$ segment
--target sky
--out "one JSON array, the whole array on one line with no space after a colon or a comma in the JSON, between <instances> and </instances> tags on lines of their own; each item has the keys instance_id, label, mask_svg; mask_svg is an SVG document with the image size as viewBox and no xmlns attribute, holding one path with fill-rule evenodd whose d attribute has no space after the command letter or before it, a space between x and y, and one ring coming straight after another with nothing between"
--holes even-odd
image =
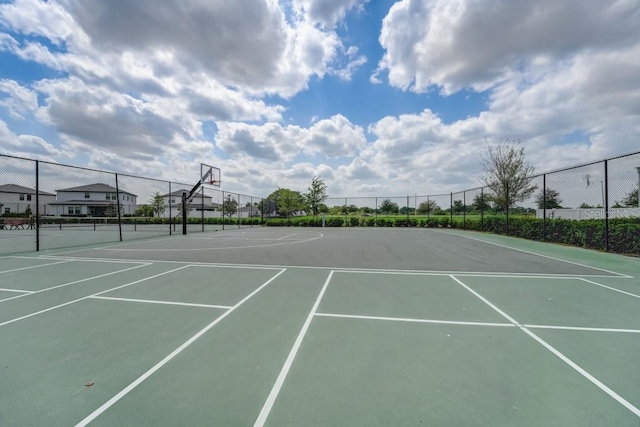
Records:
<instances>
[{"instance_id":1,"label":"sky","mask_svg":"<svg viewBox=\"0 0 640 427\"><path fill-rule=\"evenodd\" d=\"M201 162L222 168L222 189L262 197L281 187L305 192L314 175L325 179L330 197L436 194L480 186L483 175L481 160L489 144L519 139L531 164L540 172L640 150L640 0L399 0L61 0L0 0L0 153L122 173L188 182L198 181Z\"/></svg>"}]
</instances>

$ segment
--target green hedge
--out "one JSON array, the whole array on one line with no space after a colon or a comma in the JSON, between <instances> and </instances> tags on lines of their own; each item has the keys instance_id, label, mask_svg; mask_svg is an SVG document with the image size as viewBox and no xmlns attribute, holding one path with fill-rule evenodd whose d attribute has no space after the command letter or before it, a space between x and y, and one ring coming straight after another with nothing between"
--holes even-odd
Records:
<instances>
[{"instance_id":1,"label":"green hedge","mask_svg":"<svg viewBox=\"0 0 640 427\"><path fill-rule=\"evenodd\" d=\"M455 217L453 221L447 216L423 218L418 219L402 217L393 218L387 217L362 217L350 216L346 222L344 217L328 217L325 221L327 227L414 227L437 228L454 228L502 234L531 240L542 241L599 250L605 250L605 221L600 219L582 220L546 219L546 239L543 233L543 219L527 216L514 216L509 218L508 227L505 215L488 215L481 219L477 216L471 216L464 219ZM640 218L616 218L609 220L609 251L619 253L640 255ZM314 220L308 217L295 217L288 219L276 218L265 220L264 225L271 226L322 227L321 219Z\"/></svg>"}]
</instances>

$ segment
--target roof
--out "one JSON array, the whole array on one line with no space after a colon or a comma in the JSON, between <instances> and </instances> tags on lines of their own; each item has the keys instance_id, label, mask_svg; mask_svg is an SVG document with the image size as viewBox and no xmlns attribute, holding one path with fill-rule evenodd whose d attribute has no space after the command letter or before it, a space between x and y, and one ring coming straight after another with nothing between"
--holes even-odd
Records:
<instances>
[{"instance_id":1,"label":"roof","mask_svg":"<svg viewBox=\"0 0 640 427\"><path fill-rule=\"evenodd\" d=\"M95 183L86 185L55 190L58 192L115 192L119 191L115 187L102 183ZM138 197L135 194L119 189L120 194L126 194Z\"/></svg>"},{"instance_id":2,"label":"roof","mask_svg":"<svg viewBox=\"0 0 640 427\"><path fill-rule=\"evenodd\" d=\"M5 184L0 186L0 192L7 193L15 193L34 194L36 193L35 189L22 186L14 184ZM39 195L51 196L55 196L55 194L42 191L39 191Z\"/></svg>"},{"instance_id":3,"label":"roof","mask_svg":"<svg viewBox=\"0 0 640 427\"><path fill-rule=\"evenodd\" d=\"M171 196L183 197L182 196L182 194L188 194L191 190L181 189L171 192L172 193L163 194L161 197L165 198ZM202 193L198 193L193 196L195 198L200 198L202 197ZM211 197L210 195L204 194L204 197Z\"/></svg>"}]
</instances>

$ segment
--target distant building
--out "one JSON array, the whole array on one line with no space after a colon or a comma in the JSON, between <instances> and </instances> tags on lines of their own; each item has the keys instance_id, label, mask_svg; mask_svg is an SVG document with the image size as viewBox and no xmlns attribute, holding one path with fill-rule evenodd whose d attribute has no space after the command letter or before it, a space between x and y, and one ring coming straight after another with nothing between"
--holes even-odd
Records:
<instances>
[{"instance_id":1,"label":"distant building","mask_svg":"<svg viewBox=\"0 0 640 427\"><path fill-rule=\"evenodd\" d=\"M0 186L0 214L22 214L29 210L35 215L36 213L36 189L21 186L16 184L5 184ZM51 193L39 191L39 209L40 215L47 215L47 205L56 201L56 195Z\"/></svg>"},{"instance_id":2,"label":"distant building","mask_svg":"<svg viewBox=\"0 0 640 427\"><path fill-rule=\"evenodd\" d=\"M213 217L220 216L215 213L221 210L221 205L212 201L212 197L202 193L194 195L189 205L188 212L189 217L199 217L204 210L204 217ZM171 212L172 216L176 216L181 209L182 199L183 194L188 195L190 190L184 189L181 189L162 195L163 201L166 207L163 214L164 218L169 216L169 205L171 205Z\"/></svg>"},{"instance_id":3,"label":"distant building","mask_svg":"<svg viewBox=\"0 0 640 427\"><path fill-rule=\"evenodd\" d=\"M57 195L55 202L49 204L50 211L49 215L63 216L89 216L96 217L113 216L117 215L117 207L119 202L120 208L120 213L126 215L133 215L136 209L137 203L137 197L135 194L119 189L120 200L118 201L118 190L114 187L100 183L86 185L56 190Z\"/></svg>"}]
</instances>

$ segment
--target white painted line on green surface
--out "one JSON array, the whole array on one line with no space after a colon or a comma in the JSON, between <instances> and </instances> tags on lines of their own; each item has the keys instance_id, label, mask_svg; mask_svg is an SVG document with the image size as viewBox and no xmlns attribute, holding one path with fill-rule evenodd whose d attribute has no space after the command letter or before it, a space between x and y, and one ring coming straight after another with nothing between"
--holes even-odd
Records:
<instances>
[{"instance_id":1,"label":"white painted line on green surface","mask_svg":"<svg viewBox=\"0 0 640 427\"><path fill-rule=\"evenodd\" d=\"M64 261L60 261L51 263L43 264L32 266L17 268L12 269L8 270L0 271L0 274L8 273L11 272L27 270L42 267L54 265L70 262L74 260L62 260ZM29 258L32 259L38 259L36 258Z\"/></svg>"},{"instance_id":2,"label":"white painted line on green surface","mask_svg":"<svg viewBox=\"0 0 640 427\"><path fill-rule=\"evenodd\" d=\"M561 262L575 265L591 269L597 270L616 275L621 277L628 278L634 278L628 275L597 267L591 266L573 261L571 261L560 258L542 254L535 252L513 247L468 236L456 233L447 232L438 230L437 232L444 234L454 235L459 237L476 241L492 245L503 248L528 254L536 256Z\"/></svg>"},{"instance_id":3,"label":"white painted line on green surface","mask_svg":"<svg viewBox=\"0 0 640 427\"><path fill-rule=\"evenodd\" d=\"M604 288L623 294L629 296L637 298L640 298L640 295L639 295L621 290L616 288L605 285L589 280L582 278L580 280L584 281L591 284Z\"/></svg>"},{"instance_id":4,"label":"white painted line on green surface","mask_svg":"<svg viewBox=\"0 0 640 427\"><path fill-rule=\"evenodd\" d=\"M150 265L152 265L148 263L145 263L138 265L124 269L95 276L74 281L62 284L31 292L27 294L18 295L0 300L0 303L6 301L15 299L27 296L45 292L64 287L100 278L132 270Z\"/></svg>"},{"instance_id":5,"label":"white painted line on green surface","mask_svg":"<svg viewBox=\"0 0 640 427\"><path fill-rule=\"evenodd\" d=\"M0 327L6 325L25 319L44 313L88 299L96 296L132 285L148 280L183 269L190 266L186 265L178 268L154 275L125 284L83 297L45 309L16 318L0 323Z\"/></svg>"},{"instance_id":6,"label":"white painted line on green surface","mask_svg":"<svg viewBox=\"0 0 640 427\"><path fill-rule=\"evenodd\" d=\"M605 328L587 327L562 326L550 325L535 325L525 324L524 327L531 329L547 329L558 330L581 331L604 332L627 333L640 333L640 330L636 329Z\"/></svg>"},{"instance_id":7,"label":"white painted line on green surface","mask_svg":"<svg viewBox=\"0 0 640 427\"><path fill-rule=\"evenodd\" d=\"M283 269L267 281L236 304L202 329L159 362L122 390L78 423L77 422L76 427L84 427L113 405L171 360L226 317L265 287L287 270ZM179 268L186 268L187 266Z\"/></svg>"},{"instance_id":8,"label":"white painted line on green surface","mask_svg":"<svg viewBox=\"0 0 640 427\"><path fill-rule=\"evenodd\" d=\"M127 298L114 297L98 296L94 296L90 299L95 299L108 300L128 302L145 303L153 304L172 305L180 306L197 307L209 308L226 309L230 309L232 306L214 305L204 304L190 303L170 301L154 300L139 299Z\"/></svg>"},{"instance_id":9,"label":"white painted line on green surface","mask_svg":"<svg viewBox=\"0 0 640 427\"><path fill-rule=\"evenodd\" d=\"M334 272L331 270L316 300L299 333L287 358L254 424L254 427L262 427L265 423L274 404L295 358L301 344L323 296L330 282Z\"/></svg>"},{"instance_id":10,"label":"white painted line on green surface","mask_svg":"<svg viewBox=\"0 0 640 427\"><path fill-rule=\"evenodd\" d=\"M511 323L497 323L485 322L463 321L458 321L440 320L430 319L408 318L387 317L375 316L355 315L326 313L316 313L315 316L323 317L336 318L371 320L398 322L416 323L439 324L454 325L494 327L514 327L515 325Z\"/></svg>"},{"instance_id":11,"label":"white painted line on green surface","mask_svg":"<svg viewBox=\"0 0 640 427\"><path fill-rule=\"evenodd\" d=\"M559 351L528 329L524 325L520 324L478 293L451 274L451 278L496 311L545 348L603 391L630 411L635 415L640 417L640 410L585 370Z\"/></svg>"}]
</instances>

